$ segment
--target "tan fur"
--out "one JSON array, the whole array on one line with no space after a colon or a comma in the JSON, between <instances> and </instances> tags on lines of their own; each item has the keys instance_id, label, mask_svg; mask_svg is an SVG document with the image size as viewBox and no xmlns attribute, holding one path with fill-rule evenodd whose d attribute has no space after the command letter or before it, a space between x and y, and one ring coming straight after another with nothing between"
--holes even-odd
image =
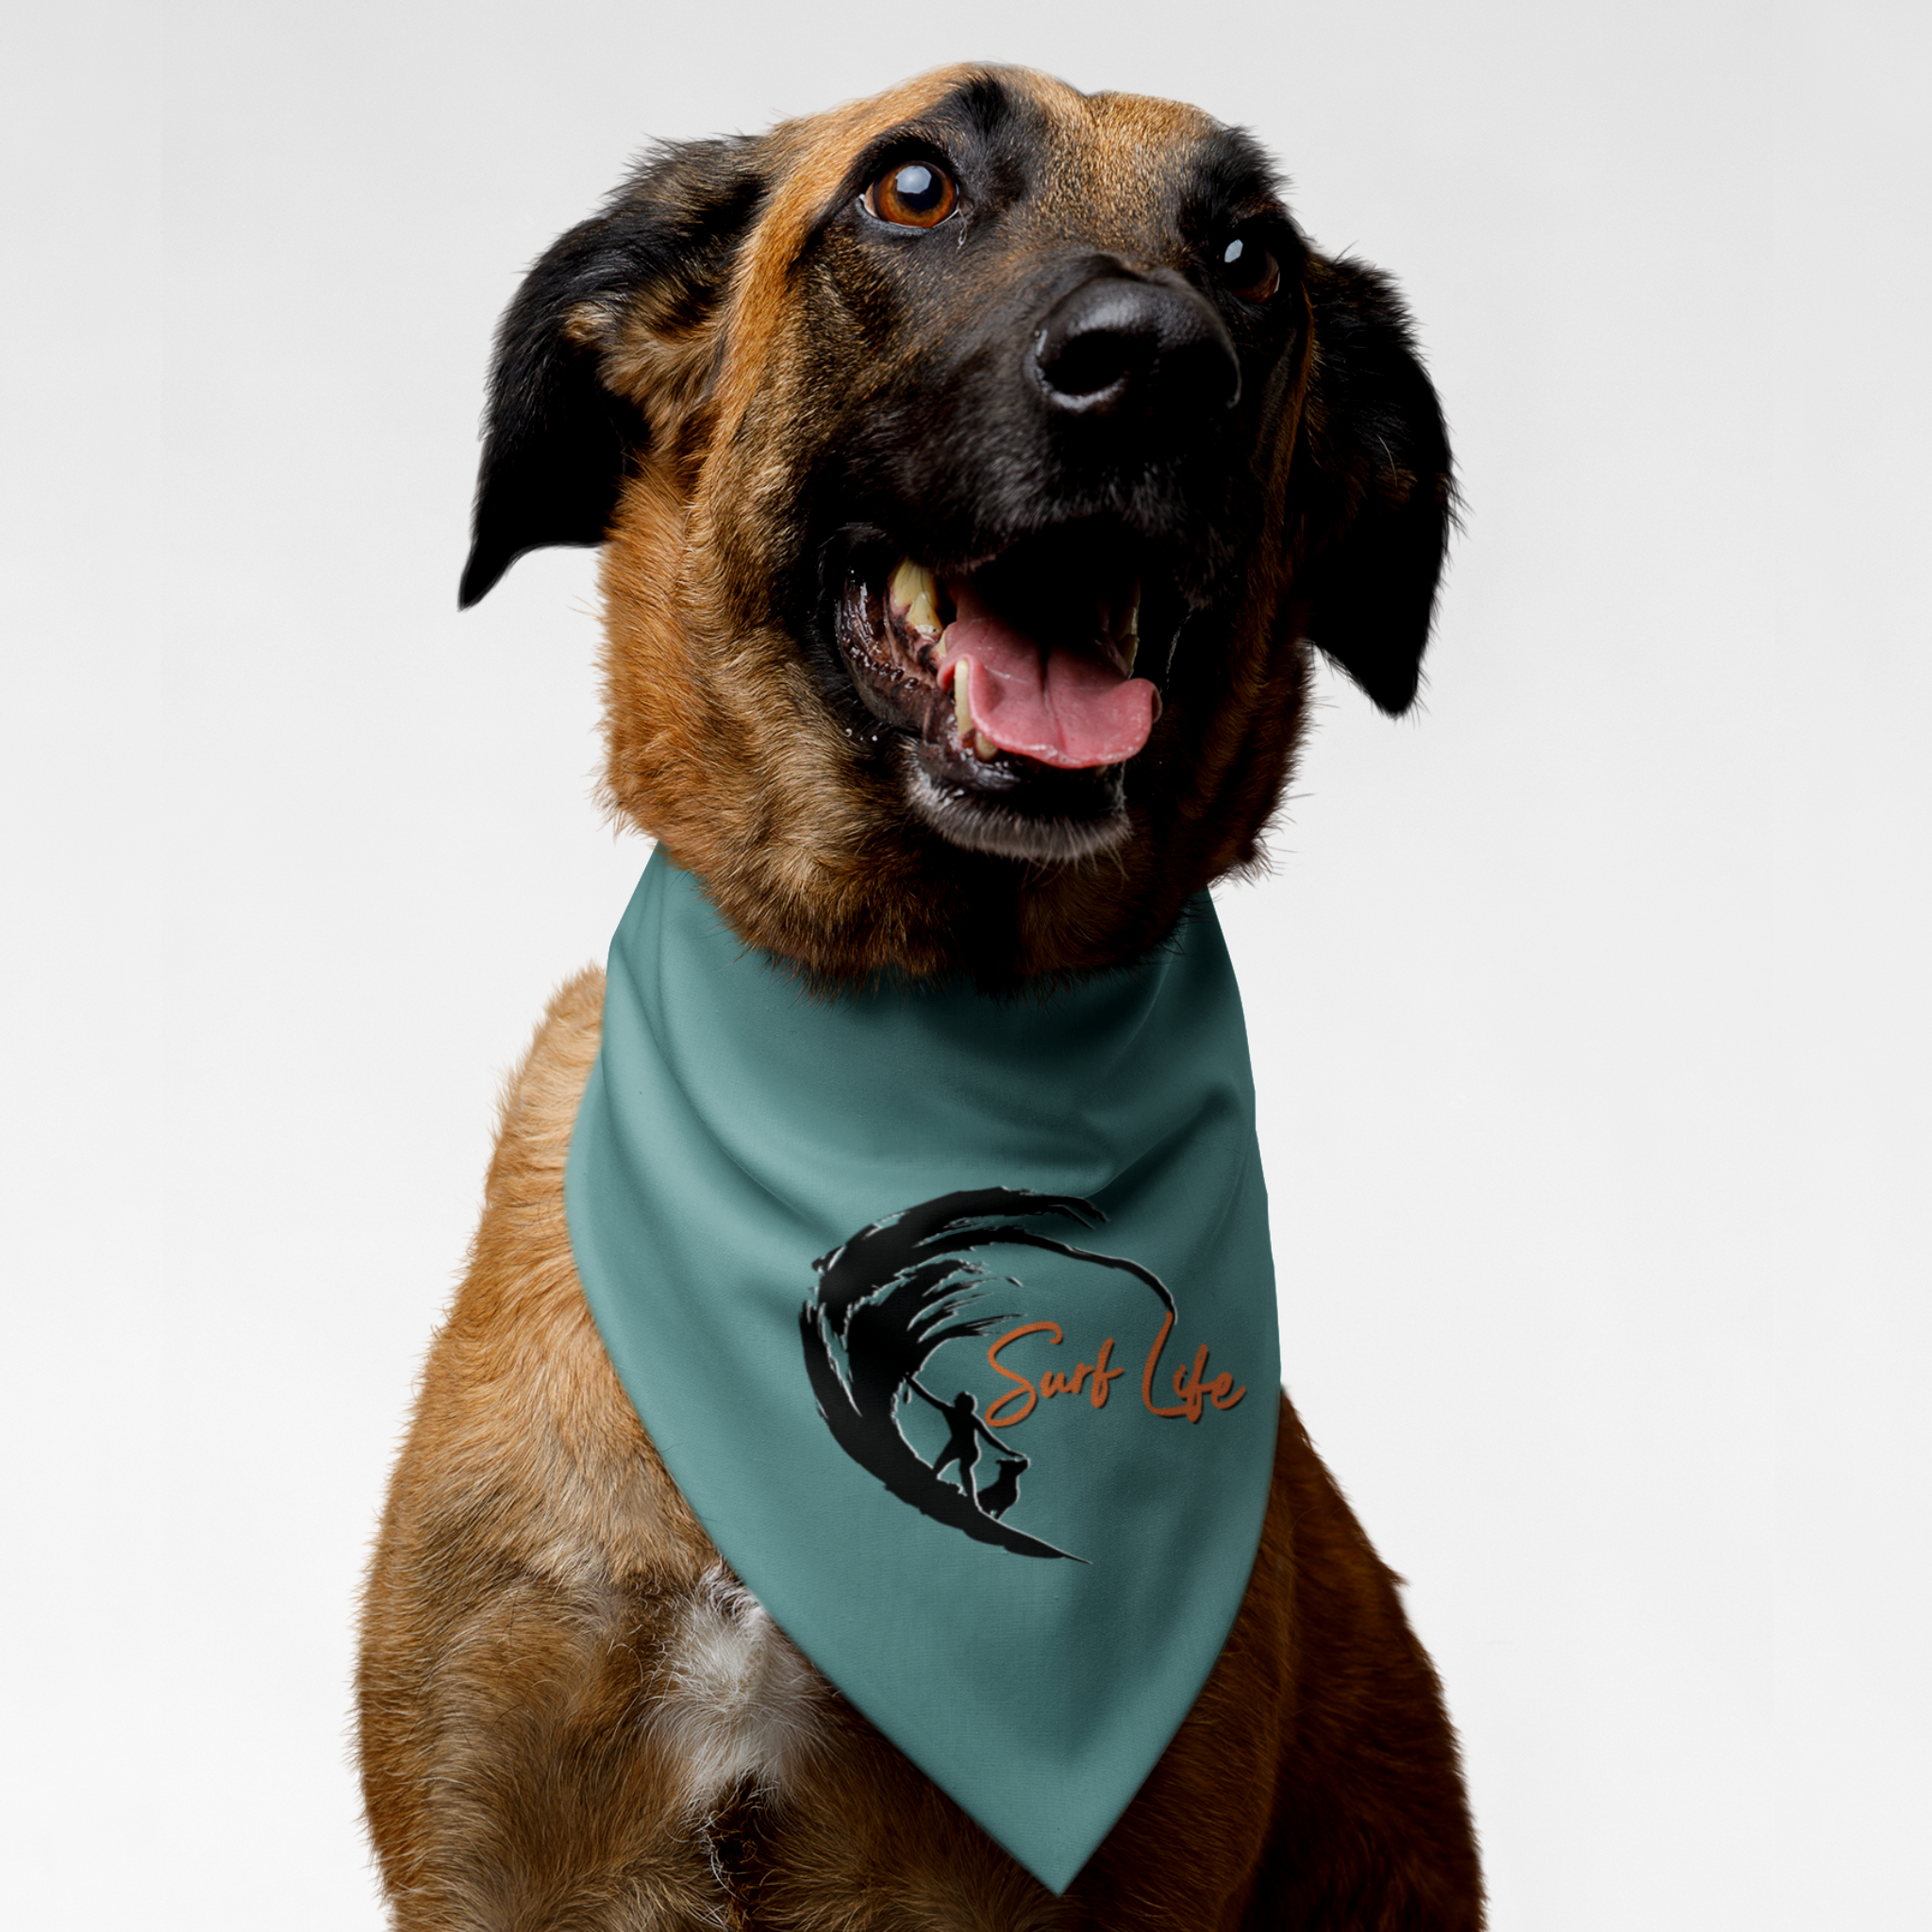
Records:
<instances>
[{"instance_id":1,"label":"tan fur","mask_svg":"<svg viewBox=\"0 0 1932 1932\"><path fill-rule=\"evenodd\" d=\"M1064 1899L1049 1895L816 1675L731 1575L658 1459L597 1338L571 1260L561 1181L577 1100L596 1053L603 980L590 972L561 990L508 1091L468 1275L432 1350L366 1590L359 1697L369 1823L398 1927L413 1932L551 1927L594 1932L722 1926L894 1932L1204 1932L1269 1927L1468 1932L1481 1924L1480 1890L1450 1736L1430 1666L1406 1626L1393 1588L1284 1400L1272 1500L1247 1599L1202 1698L1131 1806ZM942 971L958 958L962 921L1006 919L1015 977L1052 975L1137 956L1202 883L1253 858L1300 734L1309 665L1292 582L1305 540L1288 511L1291 435L1277 445L1265 526L1217 703L1171 705L1148 751L1166 787L1134 806L1134 838L1118 857L1054 869L967 866L854 755L774 611L770 586L790 567L788 496L811 432L812 342L791 267L803 236L858 147L941 98L955 72L774 132L779 175L717 308L584 304L565 325L651 425L605 551L608 798L700 877L741 935L824 974ZM1040 211L1041 238L1110 208L1109 244L1134 255L1147 171L1210 125L1194 110L1008 75L1045 109L1065 166ZM1318 343L1288 373L1291 425L1305 409Z\"/></svg>"},{"instance_id":2,"label":"tan fur","mask_svg":"<svg viewBox=\"0 0 1932 1932\"><path fill-rule=\"evenodd\" d=\"M719 1557L661 1466L598 1341L570 1260L561 1189L571 1126L596 1047L602 975L587 973L558 994L508 1092L469 1275L433 1352L367 1589L360 1694L370 1822L401 1927L422 1932L504 1926L663 1927L727 1924L866 1932L871 1928L1236 1928L1274 1847L1333 1839L1341 1850L1296 1878L1316 1904L1351 1898L1372 1866L1392 1855L1410 1864L1416 1924L1480 1923L1424 1912L1474 1877L1456 1858L1453 1764L1428 1664L1406 1627L1391 1584L1284 1400L1273 1500L1250 1591L1218 1668L1159 1766L1071 1891L1057 1902L798 1660L763 1664L791 1702L785 1752L758 1759L743 1791L713 1780L694 1807L689 1718L690 1627L729 1587ZM1354 1741L1364 1733L1385 1740L1375 1762L1360 1764ZM1353 1925L1356 1920L1282 1916L1265 1923Z\"/></svg>"}]
</instances>

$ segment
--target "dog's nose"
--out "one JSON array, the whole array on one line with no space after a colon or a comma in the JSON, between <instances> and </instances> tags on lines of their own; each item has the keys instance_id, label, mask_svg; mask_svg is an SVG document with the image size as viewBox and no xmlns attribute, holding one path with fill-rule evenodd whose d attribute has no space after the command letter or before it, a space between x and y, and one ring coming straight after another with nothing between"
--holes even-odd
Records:
<instances>
[{"instance_id":1,"label":"dog's nose","mask_svg":"<svg viewBox=\"0 0 1932 1932\"><path fill-rule=\"evenodd\" d=\"M1227 409L1239 399L1241 374L1234 345L1222 321L1206 300L1189 287L1111 274L1084 283L1054 304L1034 341L1033 358L1048 405L1057 411L1084 414L1189 417Z\"/></svg>"}]
</instances>

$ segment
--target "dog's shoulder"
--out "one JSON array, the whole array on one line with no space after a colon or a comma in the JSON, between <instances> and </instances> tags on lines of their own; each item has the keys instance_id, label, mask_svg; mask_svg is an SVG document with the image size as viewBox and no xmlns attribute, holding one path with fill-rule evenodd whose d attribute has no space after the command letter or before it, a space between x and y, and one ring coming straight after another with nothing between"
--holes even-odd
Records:
<instances>
[{"instance_id":1,"label":"dog's shoulder","mask_svg":"<svg viewBox=\"0 0 1932 1932\"><path fill-rule=\"evenodd\" d=\"M486 1210L555 1202L560 1216L562 1175L578 1103L599 1049L605 977L602 971L591 966L564 983L552 998L525 1054L506 1080L500 1105L497 1144L486 1185Z\"/></svg>"},{"instance_id":2,"label":"dog's shoulder","mask_svg":"<svg viewBox=\"0 0 1932 1932\"><path fill-rule=\"evenodd\" d=\"M479 1538L517 1563L543 1571L700 1575L716 1556L660 1462L602 1346L574 1265L564 1206L564 1173L575 1112L599 1046L604 974L591 968L567 982L553 997L525 1055L506 1081L484 1208L465 1277L427 1360L396 1495L444 1520L441 1532L468 1546Z\"/></svg>"}]
</instances>

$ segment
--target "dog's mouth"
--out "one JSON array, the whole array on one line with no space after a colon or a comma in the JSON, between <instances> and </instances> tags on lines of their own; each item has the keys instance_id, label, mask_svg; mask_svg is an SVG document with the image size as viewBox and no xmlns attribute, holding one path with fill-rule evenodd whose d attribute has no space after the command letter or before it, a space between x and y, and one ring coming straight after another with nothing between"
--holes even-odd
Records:
<instances>
[{"instance_id":1,"label":"dog's mouth","mask_svg":"<svg viewBox=\"0 0 1932 1932\"><path fill-rule=\"evenodd\" d=\"M835 633L854 689L868 709L891 728L908 802L928 824L956 844L1014 858L1060 860L1107 850L1129 835L1122 771L1145 747L1160 712L1160 691L1145 671L1164 667L1183 608L1177 594L1119 532L1078 525L1026 540L990 561L963 571L939 567L875 541L852 546L837 599Z\"/></svg>"}]
</instances>

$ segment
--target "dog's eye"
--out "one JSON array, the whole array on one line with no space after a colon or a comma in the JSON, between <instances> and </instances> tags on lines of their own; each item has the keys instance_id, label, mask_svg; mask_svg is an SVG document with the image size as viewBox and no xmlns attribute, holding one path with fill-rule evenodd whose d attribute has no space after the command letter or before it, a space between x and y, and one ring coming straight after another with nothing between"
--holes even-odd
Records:
<instances>
[{"instance_id":1,"label":"dog's eye","mask_svg":"<svg viewBox=\"0 0 1932 1932\"><path fill-rule=\"evenodd\" d=\"M1263 302L1274 293L1280 283L1280 267L1272 252L1256 238L1236 236L1225 244L1218 272L1223 282L1238 296L1251 302Z\"/></svg>"},{"instance_id":2,"label":"dog's eye","mask_svg":"<svg viewBox=\"0 0 1932 1932\"><path fill-rule=\"evenodd\" d=\"M869 211L880 219L897 225L923 227L933 227L953 210L958 193L951 177L929 161L908 161L887 171L874 180L862 198Z\"/></svg>"}]
</instances>

